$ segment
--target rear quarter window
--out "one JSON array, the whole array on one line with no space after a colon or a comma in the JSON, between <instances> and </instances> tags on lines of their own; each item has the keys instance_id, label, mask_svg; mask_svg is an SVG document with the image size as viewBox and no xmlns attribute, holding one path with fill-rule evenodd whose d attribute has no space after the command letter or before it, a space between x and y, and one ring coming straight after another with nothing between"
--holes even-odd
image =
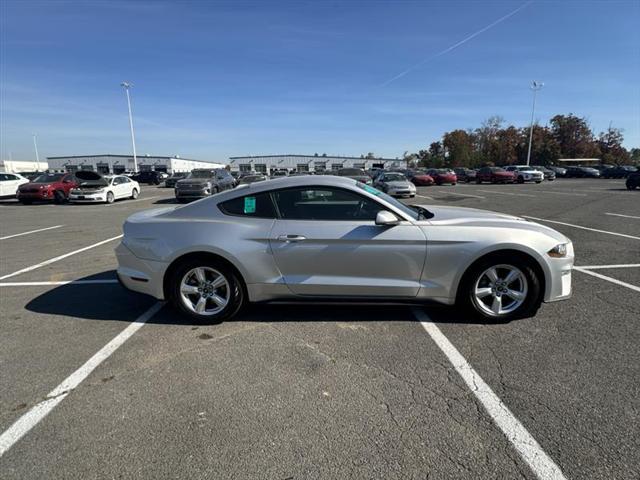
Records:
<instances>
[{"instance_id":1,"label":"rear quarter window","mask_svg":"<svg viewBox=\"0 0 640 480\"><path fill-rule=\"evenodd\" d=\"M254 195L248 195L223 202L218 205L219 208L225 215L260 218L276 218L276 213L271 198L267 192Z\"/></svg>"}]
</instances>

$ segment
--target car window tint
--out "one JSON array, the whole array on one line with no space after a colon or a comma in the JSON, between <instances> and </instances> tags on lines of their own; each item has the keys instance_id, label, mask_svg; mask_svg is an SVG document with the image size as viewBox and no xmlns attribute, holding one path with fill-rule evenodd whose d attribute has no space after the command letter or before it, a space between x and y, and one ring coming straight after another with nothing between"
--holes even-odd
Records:
<instances>
[{"instance_id":1,"label":"car window tint","mask_svg":"<svg viewBox=\"0 0 640 480\"><path fill-rule=\"evenodd\" d=\"M303 187L305 188L288 189L273 192L282 219L303 220L375 220L377 213L385 208L376 202L367 198L346 190L321 187Z\"/></svg>"},{"instance_id":2,"label":"car window tint","mask_svg":"<svg viewBox=\"0 0 640 480\"><path fill-rule=\"evenodd\" d=\"M221 211L227 215L252 217L261 218L275 218L276 214L270 197L268 193L262 193L254 195L249 195L229 200L218 205Z\"/></svg>"}]
</instances>

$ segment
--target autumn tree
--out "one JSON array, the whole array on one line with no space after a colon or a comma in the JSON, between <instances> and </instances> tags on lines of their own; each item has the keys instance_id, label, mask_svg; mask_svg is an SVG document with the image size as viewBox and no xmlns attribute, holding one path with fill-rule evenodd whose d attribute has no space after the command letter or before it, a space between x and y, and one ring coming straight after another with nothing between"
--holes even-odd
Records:
<instances>
[{"instance_id":1,"label":"autumn tree","mask_svg":"<svg viewBox=\"0 0 640 480\"><path fill-rule=\"evenodd\" d=\"M630 153L621 145L624 139L622 130L610 126L606 132L600 132L598 139L598 145L601 155L602 163L625 164L629 163L630 159Z\"/></svg>"},{"instance_id":2,"label":"autumn tree","mask_svg":"<svg viewBox=\"0 0 640 480\"><path fill-rule=\"evenodd\" d=\"M594 158L599 157L599 150L598 145L590 128L586 119L578 117L572 114L566 115L556 115L550 120L551 130L553 137L560 146L561 156L565 158Z\"/></svg>"},{"instance_id":3,"label":"autumn tree","mask_svg":"<svg viewBox=\"0 0 640 480\"><path fill-rule=\"evenodd\" d=\"M445 133L442 143L446 151L445 160L445 165L449 167L468 166L472 165L474 162L474 140L473 135L466 131L458 129L451 132Z\"/></svg>"}]
</instances>

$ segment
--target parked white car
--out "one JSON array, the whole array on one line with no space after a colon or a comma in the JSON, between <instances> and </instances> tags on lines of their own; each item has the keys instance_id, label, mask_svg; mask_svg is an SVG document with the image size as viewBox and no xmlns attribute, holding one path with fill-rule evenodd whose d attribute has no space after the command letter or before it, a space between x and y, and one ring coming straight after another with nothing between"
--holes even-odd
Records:
<instances>
[{"instance_id":1,"label":"parked white car","mask_svg":"<svg viewBox=\"0 0 640 480\"><path fill-rule=\"evenodd\" d=\"M28 179L18 174L12 173L0 173L0 198L15 198L19 186L23 184L30 183Z\"/></svg>"},{"instance_id":2,"label":"parked white car","mask_svg":"<svg viewBox=\"0 0 640 480\"><path fill-rule=\"evenodd\" d=\"M540 183L544 180L544 176L543 172L539 171L534 168L530 166L524 165L511 165L504 168L508 171L514 172L516 179L517 183L521 183L530 182Z\"/></svg>"},{"instance_id":3,"label":"parked white car","mask_svg":"<svg viewBox=\"0 0 640 480\"><path fill-rule=\"evenodd\" d=\"M140 188L139 183L124 175L103 176L95 172L89 171L80 171L75 173L79 183L78 187L71 190L69 196L69 201L75 203L113 203L115 200L129 198L136 199L140 193Z\"/></svg>"}]
</instances>

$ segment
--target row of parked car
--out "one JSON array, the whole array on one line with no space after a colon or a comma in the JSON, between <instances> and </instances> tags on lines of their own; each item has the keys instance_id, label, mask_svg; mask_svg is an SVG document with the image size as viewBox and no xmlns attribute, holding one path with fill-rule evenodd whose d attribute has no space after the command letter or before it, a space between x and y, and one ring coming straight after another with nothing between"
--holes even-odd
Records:
<instances>
[{"instance_id":1,"label":"row of parked car","mask_svg":"<svg viewBox=\"0 0 640 480\"><path fill-rule=\"evenodd\" d=\"M0 193L2 198L16 198L21 203L27 205L37 202L52 202L60 204L65 202L80 203L112 203L117 200L129 198L136 199L141 191L139 183L125 175L112 175L104 176L92 171L79 171L74 173L69 172L65 173L45 172L30 179L18 174L12 174L4 173L0 174Z\"/></svg>"}]
</instances>

